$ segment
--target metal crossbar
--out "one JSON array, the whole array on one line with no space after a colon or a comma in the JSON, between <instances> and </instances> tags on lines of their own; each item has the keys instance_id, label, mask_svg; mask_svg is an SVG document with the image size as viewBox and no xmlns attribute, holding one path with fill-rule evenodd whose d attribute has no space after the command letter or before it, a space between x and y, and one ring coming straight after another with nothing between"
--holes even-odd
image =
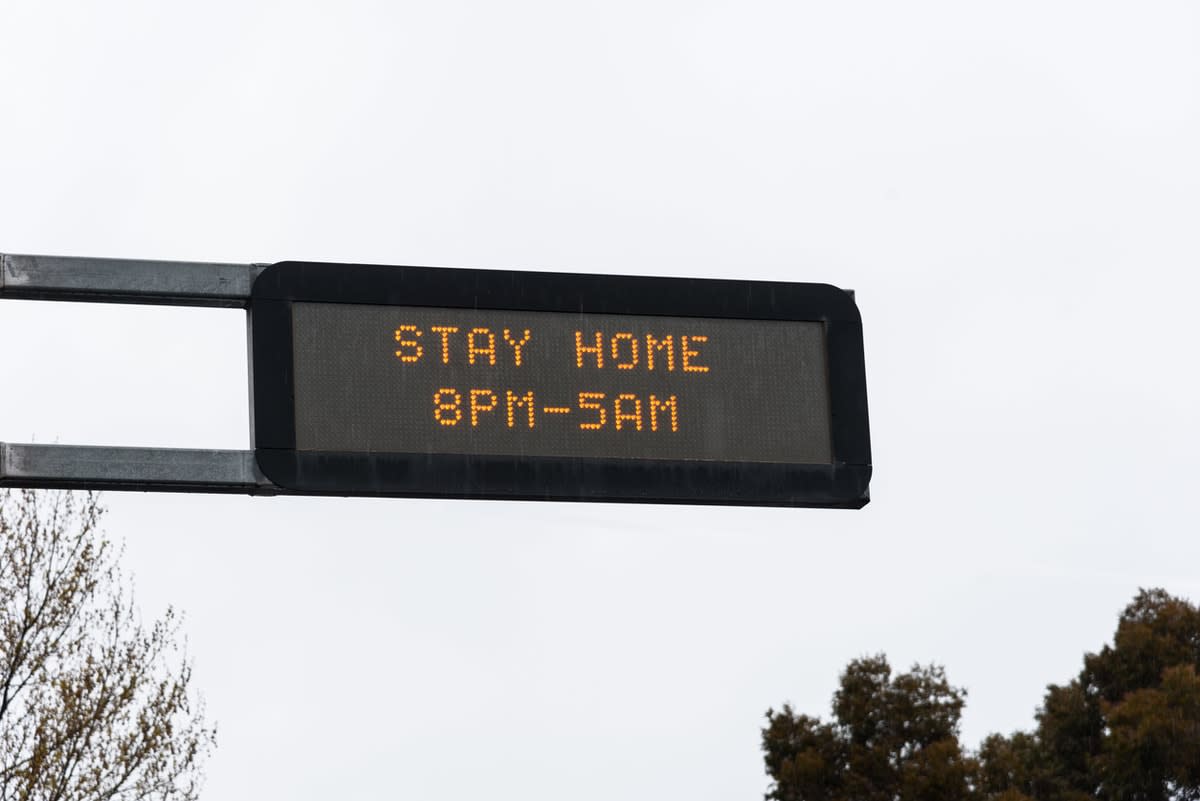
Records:
<instances>
[{"instance_id":1,"label":"metal crossbar","mask_svg":"<svg viewBox=\"0 0 1200 801\"><path fill-rule=\"evenodd\" d=\"M254 278L268 265L86 258L6 254L0 254L0 297L43 300L80 301L235 308L247 308Z\"/></svg>"},{"instance_id":2,"label":"metal crossbar","mask_svg":"<svg viewBox=\"0 0 1200 801\"><path fill-rule=\"evenodd\" d=\"M183 449L0 443L0 486L41 488L223 493L262 495L277 494L279 490L259 471L252 451Z\"/></svg>"},{"instance_id":3,"label":"metal crossbar","mask_svg":"<svg viewBox=\"0 0 1200 801\"><path fill-rule=\"evenodd\" d=\"M268 495L280 492L259 470L252 451L0 443L0 487L223 493ZM268 265L114 259L0 254L0 298L230 308L247 308L254 279Z\"/></svg>"}]
</instances>

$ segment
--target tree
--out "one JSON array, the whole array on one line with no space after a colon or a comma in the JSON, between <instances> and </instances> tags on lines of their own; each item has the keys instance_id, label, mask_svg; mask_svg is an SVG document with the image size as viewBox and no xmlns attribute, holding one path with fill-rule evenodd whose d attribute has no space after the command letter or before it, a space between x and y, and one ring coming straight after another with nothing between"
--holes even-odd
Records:
<instances>
[{"instance_id":1,"label":"tree","mask_svg":"<svg viewBox=\"0 0 1200 801\"><path fill-rule=\"evenodd\" d=\"M917 668L893 679L884 656L851 661L834 696L832 724L795 713L787 704L779 714L769 709L762 744L772 785L766 797L778 801L839 801L849 799L947 798L986 801L1200 801L1200 609L1159 589L1141 590L1121 614L1112 644L1084 656L1082 671L1068 684L1048 686L1032 732L988 736L974 754L962 750L956 736L965 693L949 686L940 667Z\"/></svg>"},{"instance_id":2,"label":"tree","mask_svg":"<svg viewBox=\"0 0 1200 801\"><path fill-rule=\"evenodd\" d=\"M879 655L852 661L842 675L833 700L834 722L826 723L805 715L797 715L789 705L767 712L768 726L762 731L762 747L773 784L766 797L778 801L917 801L958 801L966 796L973 765L958 743L958 727L966 691L950 686L941 667L915 665L910 671L893 677L886 657Z\"/></svg>"},{"instance_id":3,"label":"tree","mask_svg":"<svg viewBox=\"0 0 1200 801\"><path fill-rule=\"evenodd\" d=\"M142 624L115 563L115 547L98 530L102 511L94 494L0 492L0 801L82 801L86 799L194 799L198 792L201 763L215 743L215 730L206 727L202 709L189 695L191 667L178 644L178 618L172 609L148 627Z\"/></svg>"},{"instance_id":4,"label":"tree","mask_svg":"<svg viewBox=\"0 0 1200 801\"><path fill-rule=\"evenodd\" d=\"M1141 590L1121 614L1112 645L1106 645L1097 653L1085 654L1081 673L1067 685L1050 685L1037 715L1037 729L1032 733L990 738L997 750L1009 746L1019 737L1030 743L1030 755L1021 771L1014 772L1015 783L980 782L985 796L1020 785L1028 797L1040 801L1074 801L1078 799L1106 799L1136 801L1197 801L1200 797L1200 617L1199 608L1160 589Z\"/></svg>"}]
</instances>

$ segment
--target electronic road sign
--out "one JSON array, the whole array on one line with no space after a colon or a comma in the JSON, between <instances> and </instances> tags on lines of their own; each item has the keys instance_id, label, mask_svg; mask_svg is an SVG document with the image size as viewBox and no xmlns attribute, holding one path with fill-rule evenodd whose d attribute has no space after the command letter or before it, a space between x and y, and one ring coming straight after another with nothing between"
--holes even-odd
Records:
<instances>
[{"instance_id":1,"label":"electronic road sign","mask_svg":"<svg viewBox=\"0 0 1200 801\"><path fill-rule=\"evenodd\" d=\"M850 292L819 284L282 262L267 267L253 282L250 303L254 447L259 469L287 492L320 494L697 503L859 508L867 502L871 467L861 319Z\"/></svg>"}]
</instances>

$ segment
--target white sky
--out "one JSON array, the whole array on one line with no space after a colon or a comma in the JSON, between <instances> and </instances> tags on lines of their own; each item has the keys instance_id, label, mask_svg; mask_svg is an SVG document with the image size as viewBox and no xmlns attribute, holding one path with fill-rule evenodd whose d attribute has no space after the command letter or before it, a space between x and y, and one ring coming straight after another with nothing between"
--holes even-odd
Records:
<instances>
[{"instance_id":1,"label":"white sky","mask_svg":"<svg viewBox=\"0 0 1200 801\"><path fill-rule=\"evenodd\" d=\"M172 603L184 610L198 684L221 731L207 786L208 799L702 799L759 798L766 785L758 744L763 711L786 701L824 717L840 670L853 657L884 650L898 667L935 660L970 691L964 740L1030 725L1046 682L1068 680L1113 631L1118 610L1144 585L1200 599L1196 513L1200 234L1200 6L1193 2L508 2L3 2L0 6L0 252L244 262L295 259L829 282L856 289L864 319L875 469L871 504L863 512L642 506L109 494L109 531L127 542L126 562L148 615ZM91 306L0 301L0 441L248 448L244 313L236 311Z\"/></svg>"}]
</instances>

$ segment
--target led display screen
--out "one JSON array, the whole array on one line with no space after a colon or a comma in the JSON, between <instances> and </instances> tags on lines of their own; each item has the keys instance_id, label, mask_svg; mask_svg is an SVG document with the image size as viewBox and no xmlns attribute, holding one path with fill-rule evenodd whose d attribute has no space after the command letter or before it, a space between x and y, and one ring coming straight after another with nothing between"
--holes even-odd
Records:
<instances>
[{"instance_id":1,"label":"led display screen","mask_svg":"<svg viewBox=\"0 0 1200 801\"><path fill-rule=\"evenodd\" d=\"M309 452L403 453L807 464L833 463L825 331L822 322L546 312L298 302L291 304L296 451Z\"/></svg>"},{"instance_id":2,"label":"led display screen","mask_svg":"<svg viewBox=\"0 0 1200 801\"><path fill-rule=\"evenodd\" d=\"M290 261L266 265L253 282L250 311L253 440L257 469L277 491L297 494L860 508L868 502L871 461L861 317L852 294L829 284L326 263Z\"/></svg>"}]
</instances>

